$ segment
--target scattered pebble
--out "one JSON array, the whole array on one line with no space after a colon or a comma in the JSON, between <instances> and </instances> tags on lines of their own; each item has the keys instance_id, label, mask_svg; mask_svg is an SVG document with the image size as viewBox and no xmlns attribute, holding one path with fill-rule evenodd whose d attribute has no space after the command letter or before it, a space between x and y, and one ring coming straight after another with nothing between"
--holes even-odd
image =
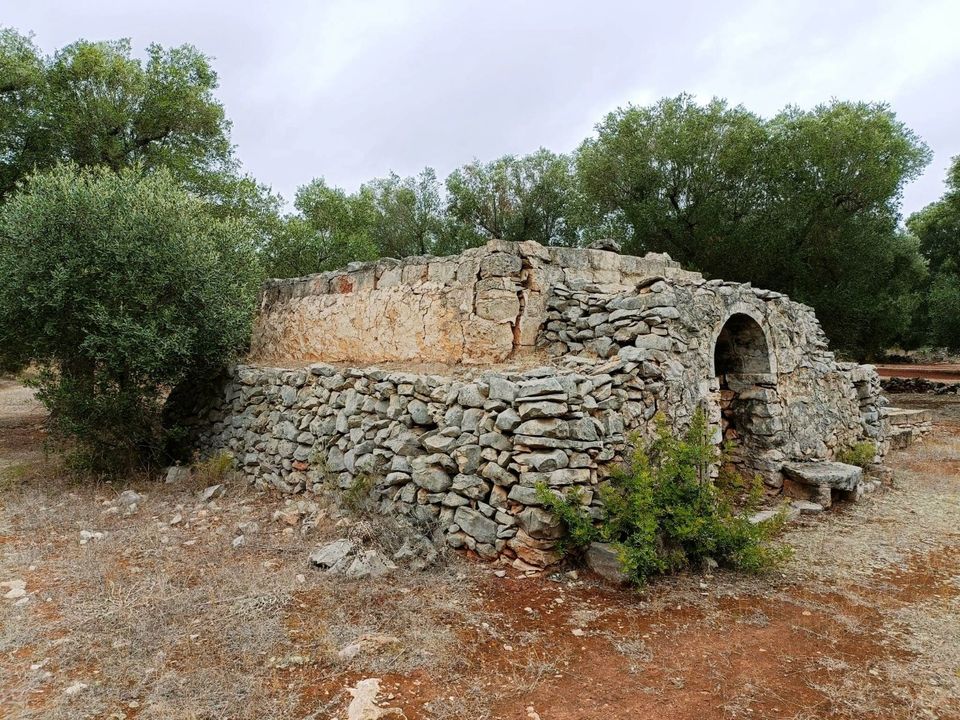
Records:
<instances>
[{"instance_id":1,"label":"scattered pebble","mask_svg":"<svg viewBox=\"0 0 960 720\"><path fill-rule=\"evenodd\" d=\"M79 541L80 545L85 545L89 542L103 539L108 534L105 532L97 531L81 530L79 534L81 539Z\"/></svg>"}]
</instances>

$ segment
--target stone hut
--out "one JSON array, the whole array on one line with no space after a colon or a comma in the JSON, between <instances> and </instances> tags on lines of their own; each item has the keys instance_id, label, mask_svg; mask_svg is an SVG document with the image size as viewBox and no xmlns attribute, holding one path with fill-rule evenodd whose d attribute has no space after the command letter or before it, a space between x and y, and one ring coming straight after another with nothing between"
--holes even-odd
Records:
<instances>
[{"instance_id":1,"label":"stone hut","mask_svg":"<svg viewBox=\"0 0 960 720\"><path fill-rule=\"evenodd\" d=\"M651 435L658 412L680 431L700 406L706 410L717 439L736 439L737 461L747 473L760 473L772 493L802 494L828 504L837 491L854 497L876 485L856 467L836 462L838 455L859 443L870 442L878 465L886 452L889 428L878 378L872 367L836 361L812 309L778 293L684 271L666 255L627 256L603 250L544 247L538 244L495 241L453 257L422 257L351 264L344 270L288 280L269 281L262 290L249 360L233 370L214 400L197 413L198 442L205 451L229 450L252 482L294 493L366 480L381 510L439 524L450 546L471 548L486 558L502 554L539 567L557 559L552 546L562 530L538 502L535 487L540 481L558 490L577 485L592 512L599 513L596 487L628 451L629 434Z\"/></svg>"}]
</instances>

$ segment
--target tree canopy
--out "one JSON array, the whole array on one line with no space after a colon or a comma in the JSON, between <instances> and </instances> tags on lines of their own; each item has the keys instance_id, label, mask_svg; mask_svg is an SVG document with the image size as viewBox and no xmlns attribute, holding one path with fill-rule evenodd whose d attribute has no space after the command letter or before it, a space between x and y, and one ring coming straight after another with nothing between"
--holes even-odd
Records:
<instances>
[{"instance_id":1,"label":"tree canopy","mask_svg":"<svg viewBox=\"0 0 960 720\"><path fill-rule=\"evenodd\" d=\"M147 171L163 166L174 178L200 193L208 190L213 178L236 169L224 108L215 95L218 79L208 59L189 44L167 49L155 44L149 45L145 63L134 57L129 40L102 42L77 41L49 57L42 55L30 39L10 29L0 29L0 192L0 199L13 190L17 181L32 172L46 169L65 161L82 167L105 166L115 170L136 165Z\"/></svg>"},{"instance_id":2,"label":"tree canopy","mask_svg":"<svg viewBox=\"0 0 960 720\"><path fill-rule=\"evenodd\" d=\"M409 177L391 172L350 191L331 186L321 176L300 187L290 208L267 187L241 172L230 139L230 124L216 95L217 76L208 58L190 45L168 48L150 44L142 60L133 54L129 41L73 43L48 56L27 35L0 29L0 203L14 196L19 181L64 163L122 173L132 167L140 177L158 172L205 204L208 218L239 222L251 232L260 264L270 276L298 276L339 267L356 260L426 254L452 254L494 238L557 245L585 245L600 238L618 239L626 253L666 252L692 270L785 292L815 308L835 347L856 358L872 357L893 343L960 345L960 338L939 319L960 301L960 165L953 163L945 198L914 215L904 229L900 215L902 189L930 161L929 149L885 104L833 101L807 110L791 106L768 118L717 98L703 104L684 94L644 106L627 105L599 121L595 133L568 155L546 150L467 163L441 179L431 167Z\"/></svg>"},{"instance_id":3,"label":"tree canopy","mask_svg":"<svg viewBox=\"0 0 960 720\"><path fill-rule=\"evenodd\" d=\"M907 222L908 228L916 236L921 252L929 264L931 278L928 290L928 301L916 319L916 325L926 329L929 341L936 345L960 350L960 157L955 157L952 162L946 180L946 190L943 197L910 217Z\"/></svg>"},{"instance_id":4,"label":"tree canopy","mask_svg":"<svg viewBox=\"0 0 960 720\"><path fill-rule=\"evenodd\" d=\"M840 348L862 356L880 351L905 329L917 300L912 291L924 274L917 246L898 231L901 188L929 162L929 149L883 104L835 102L806 111L790 107L768 120L717 99L701 106L685 94L644 108L631 106L612 113L598 125L596 137L583 142L575 160L590 223L606 225L622 238L629 252L665 251L685 265L714 277L743 281L784 292L817 308L826 331Z\"/></svg>"},{"instance_id":5,"label":"tree canopy","mask_svg":"<svg viewBox=\"0 0 960 720\"><path fill-rule=\"evenodd\" d=\"M44 173L29 176L20 190L0 206L0 350L0 362L10 367L31 361L43 367L39 396L49 406L56 427L79 439L84 456L96 467L134 462L156 456L162 450L163 436L159 429L160 407L166 388L215 373L246 346L260 275L253 228L243 220L214 217L209 205L182 189L166 169L147 174L137 169L82 168L64 164Z\"/></svg>"}]
</instances>

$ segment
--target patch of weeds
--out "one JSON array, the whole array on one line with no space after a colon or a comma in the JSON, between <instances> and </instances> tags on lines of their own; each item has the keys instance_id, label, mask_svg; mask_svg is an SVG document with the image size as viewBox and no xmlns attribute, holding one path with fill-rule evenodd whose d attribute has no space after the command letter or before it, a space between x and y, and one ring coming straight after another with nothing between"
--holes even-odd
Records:
<instances>
[{"instance_id":1,"label":"patch of weeds","mask_svg":"<svg viewBox=\"0 0 960 720\"><path fill-rule=\"evenodd\" d=\"M320 477L328 480L332 475L329 470L327 464L327 457L321 448L314 448L310 453L308 457L308 461L312 470Z\"/></svg>"},{"instance_id":2,"label":"patch of weeds","mask_svg":"<svg viewBox=\"0 0 960 720\"><path fill-rule=\"evenodd\" d=\"M206 485L213 485L225 482L233 477L235 466L235 459L231 454L221 451L204 459L195 461L191 467L193 475L197 480Z\"/></svg>"},{"instance_id":3,"label":"patch of weeds","mask_svg":"<svg viewBox=\"0 0 960 720\"><path fill-rule=\"evenodd\" d=\"M874 443L869 441L864 441L842 449L836 453L836 458L839 462L857 466L864 468L872 464L876 455L876 447Z\"/></svg>"},{"instance_id":4,"label":"patch of weeds","mask_svg":"<svg viewBox=\"0 0 960 720\"><path fill-rule=\"evenodd\" d=\"M341 493L340 498L342 504L349 513L356 516L365 516L371 512L371 493L375 482L373 477L368 474L357 474L351 484Z\"/></svg>"},{"instance_id":5,"label":"patch of weeds","mask_svg":"<svg viewBox=\"0 0 960 720\"><path fill-rule=\"evenodd\" d=\"M33 468L31 464L27 463L20 463L5 467L0 470L0 491L9 490L27 481L32 472Z\"/></svg>"},{"instance_id":6,"label":"patch of weeds","mask_svg":"<svg viewBox=\"0 0 960 720\"><path fill-rule=\"evenodd\" d=\"M634 452L600 489L604 517L595 525L587 514L577 490L560 496L541 484L537 489L539 500L562 520L569 532L565 548L584 546L595 539L615 545L624 571L636 584L643 584L648 578L702 565L708 558L728 567L751 571L769 568L789 556L789 547L771 541L783 525L782 517L754 525L748 520L762 499L762 486L756 478L749 482L730 472L713 482L709 469L722 460L721 453L711 441L706 415L698 409L686 434L674 436L663 417L658 418L656 436L645 445L634 439Z\"/></svg>"}]
</instances>

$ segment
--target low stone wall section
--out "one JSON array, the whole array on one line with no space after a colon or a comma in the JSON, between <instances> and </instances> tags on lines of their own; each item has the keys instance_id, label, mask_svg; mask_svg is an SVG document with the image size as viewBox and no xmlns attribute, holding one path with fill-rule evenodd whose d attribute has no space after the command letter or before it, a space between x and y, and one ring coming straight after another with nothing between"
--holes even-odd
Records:
<instances>
[{"instance_id":1,"label":"low stone wall section","mask_svg":"<svg viewBox=\"0 0 960 720\"><path fill-rule=\"evenodd\" d=\"M583 501L599 515L598 499L594 491L611 466L623 458L627 429L643 427L663 405L664 383L641 375L655 371L639 362L618 360L584 373L542 368L516 374L485 373L468 380L367 369L342 369L322 364L294 370L239 366L224 386L222 401L201 418L200 444L207 452L230 450L245 474L258 485L275 487L285 492L318 491L335 483L341 490L366 481L382 512L395 512L444 527L449 545L470 548L486 558L504 554L539 567L557 560L552 548L562 529L540 505L535 488L539 482L558 491L573 486L583 488Z\"/></svg>"}]
</instances>

